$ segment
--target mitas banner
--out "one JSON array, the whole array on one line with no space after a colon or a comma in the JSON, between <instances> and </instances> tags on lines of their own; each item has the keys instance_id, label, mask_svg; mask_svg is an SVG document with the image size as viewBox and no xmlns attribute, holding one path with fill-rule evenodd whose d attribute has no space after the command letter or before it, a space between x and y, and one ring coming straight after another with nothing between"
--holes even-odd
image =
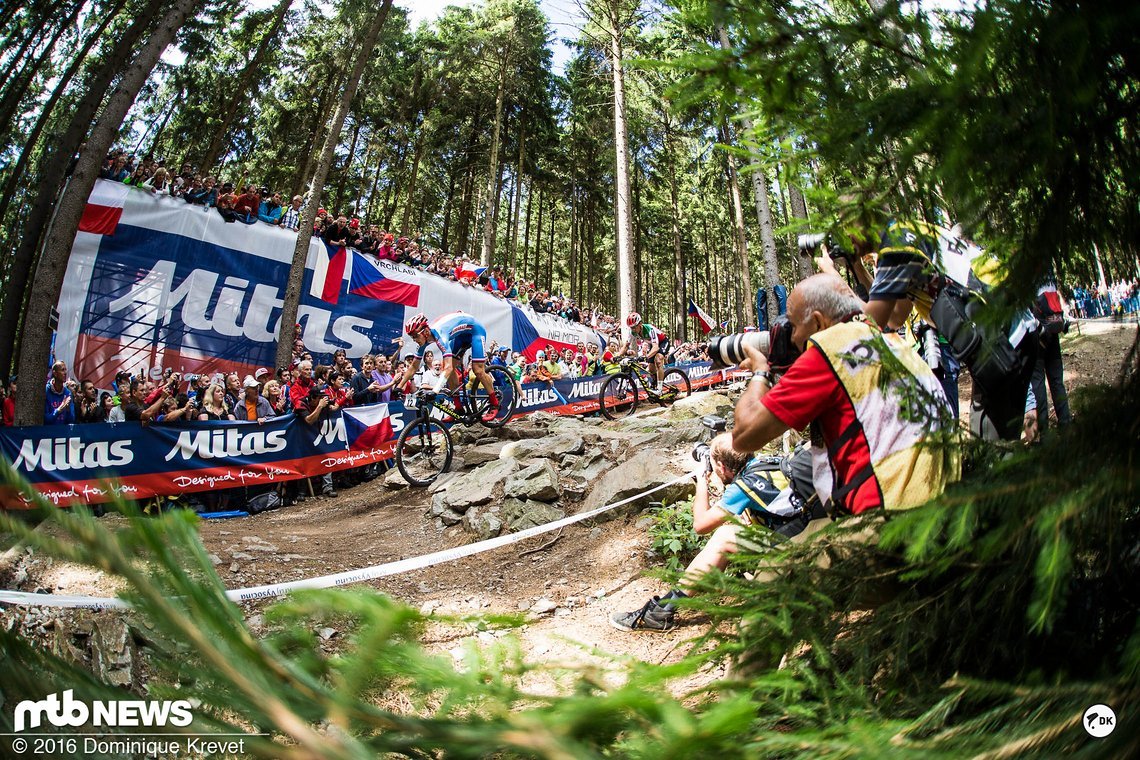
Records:
<instances>
[{"instance_id":1,"label":"mitas banner","mask_svg":"<svg viewBox=\"0 0 1140 760\"><path fill-rule=\"evenodd\" d=\"M215 210L117 183L97 181L74 244L60 300L56 356L68 363L73 375L107 389L118 371L158 376L165 367L185 373L237 372L242 375L273 365L285 289L297 234L265 223L226 223ZM489 338L532 357L546 343L572 348L578 340L603 342L590 328L512 305L481 290L343 248L334 250L316 238L311 242L298 319L305 344L318 362L331 363L332 352L342 347L351 359L369 353L391 354L408 316L421 311L430 318L460 309L475 315L486 328ZM284 332L291 341L292 326Z\"/></svg>"},{"instance_id":2,"label":"mitas banner","mask_svg":"<svg viewBox=\"0 0 1140 760\"><path fill-rule=\"evenodd\" d=\"M0 429L0 453L33 487L57 505L102 503L117 496L131 500L225 488L266 485L391 459L396 437L412 417L398 402L346 409L311 425L293 415L256 422L189 422L174 424L109 423ZM9 508L25 506L18 494L0 492L0 503Z\"/></svg>"},{"instance_id":3,"label":"mitas banner","mask_svg":"<svg viewBox=\"0 0 1140 760\"><path fill-rule=\"evenodd\" d=\"M136 500L223 488L268 485L391 459L399 433L416 417L399 402L346 408L312 425L293 415L256 422L180 422L171 424L109 423L0 429L0 453L32 486L58 506L103 503L115 497ZM542 411L566 415L597 412L598 398L605 375L595 377L527 384L521 387L517 416ZM726 380L726 370L713 371L708 363L679 365L687 374L694 390ZM0 506L10 508L29 506L17 493L0 490Z\"/></svg>"}]
</instances>

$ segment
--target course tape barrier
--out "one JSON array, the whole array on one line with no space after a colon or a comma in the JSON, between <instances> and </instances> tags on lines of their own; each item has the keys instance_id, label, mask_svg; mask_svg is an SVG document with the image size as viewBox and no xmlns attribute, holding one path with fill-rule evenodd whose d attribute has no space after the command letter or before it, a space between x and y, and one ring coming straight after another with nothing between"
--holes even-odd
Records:
<instances>
[{"instance_id":1,"label":"course tape barrier","mask_svg":"<svg viewBox=\"0 0 1140 760\"><path fill-rule=\"evenodd\" d=\"M454 548L360 569L295 581L230 590L225 593L229 600L237 602L280 597L293 590L332 588L414 571L464 558L517 543L594 517L690 479L694 476L689 473L629 497L595 509L518 532ZM69 595L56 595L0 590L0 603L21 606L99 609L126 608L130 606L124 601L116 598Z\"/></svg>"}]
</instances>

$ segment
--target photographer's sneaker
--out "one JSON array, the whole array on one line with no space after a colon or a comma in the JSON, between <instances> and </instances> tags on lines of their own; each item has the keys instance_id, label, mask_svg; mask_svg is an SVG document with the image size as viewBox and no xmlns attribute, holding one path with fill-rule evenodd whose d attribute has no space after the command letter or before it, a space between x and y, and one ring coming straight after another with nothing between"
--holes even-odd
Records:
<instances>
[{"instance_id":1,"label":"photographer's sneaker","mask_svg":"<svg viewBox=\"0 0 1140 760\"><path fill-rule=\"evenodd\" d=\"M610 619L611 624L617 629L625 631L644 631L665 632L671 630L675 627L675 607L670 604L661 605L662 600L659 596L655 596L639 610L621 613L615 613Z\"/></svg>"}]
</instances>

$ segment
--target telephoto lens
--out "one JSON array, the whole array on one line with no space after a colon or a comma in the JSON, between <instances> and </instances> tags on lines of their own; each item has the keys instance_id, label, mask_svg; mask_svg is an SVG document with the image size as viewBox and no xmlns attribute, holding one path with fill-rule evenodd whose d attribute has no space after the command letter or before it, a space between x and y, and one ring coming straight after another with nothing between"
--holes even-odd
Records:
<instances>
[{"instance_id":1,"label":"telephoto lens","mask_svg":"<svg viewBox=\"0 0 1140 760\"><path fill-rule=\"evenodd\" d=\"M722 336L712 336L708 342L708 354L713 364L713 370L736 365L743 361L746 356L743 351L743 346L747 344L767 355L770 348L770 331L753 331L755 332L738 333Z\"/></svg>"}]
</instances>

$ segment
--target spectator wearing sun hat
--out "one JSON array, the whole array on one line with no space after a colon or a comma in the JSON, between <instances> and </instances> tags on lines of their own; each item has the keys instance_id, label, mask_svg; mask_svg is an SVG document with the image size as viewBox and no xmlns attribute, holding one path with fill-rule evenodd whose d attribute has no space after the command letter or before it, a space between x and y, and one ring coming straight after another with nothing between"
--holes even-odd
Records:
<instances>
[{"instance_id":1,"label":"spectator wearing sun hat","mask_svg":"<svg viewBox=\"0 0 1140 760\"><path fill-rule=\"evenodd\" d=\"M233 412L237 420L248 421L257 421L259 425L269 418L275 416L271 405L267 399L261 395L259 382L253 376L246 376L242 384L243 395L234 406Z\"/></svg>"}]
</instances>

